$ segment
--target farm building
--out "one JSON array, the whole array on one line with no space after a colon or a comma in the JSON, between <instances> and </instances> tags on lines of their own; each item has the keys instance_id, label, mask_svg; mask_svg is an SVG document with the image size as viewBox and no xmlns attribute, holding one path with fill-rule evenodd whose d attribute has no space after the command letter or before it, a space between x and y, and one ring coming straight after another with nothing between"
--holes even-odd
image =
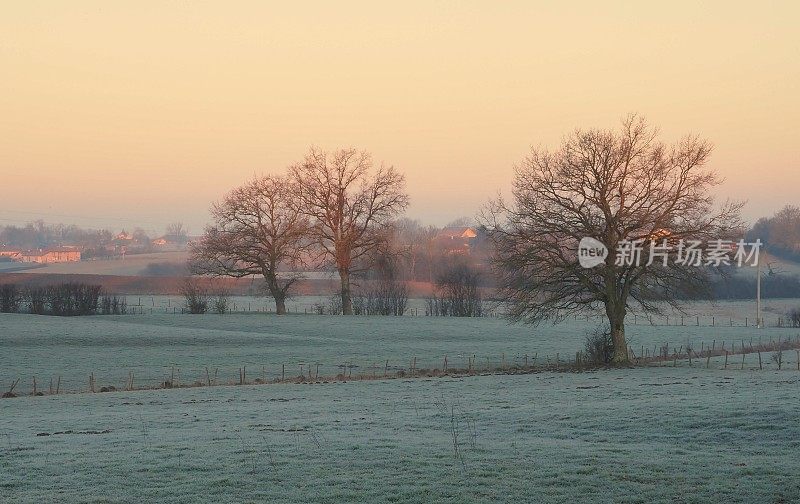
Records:
<instances>
[{"instance_id":1,"label":"farm building","mask_svg":"<svg viewBox=\"0 0 800 504\"><path fill-rule=\"evenodd\" d=\"M81 251L74 247L56 247L22 252L14 259L22 262L31 263L39 263L41 264L67 262L77 262L81 260Z\"/></svg>"},{"instance_id":2,"label":"farm building","mask_svg":"<svg viewBox=\"0 0 800 504\"><path fill-rule=\"evenodd\" d=\"M452 255L469 255L471 252L471 247L472 243L478 235L476 230L470 227L449 227L441 230L437 235L436 239L445 254Z\"/></svg>"},{"instance_id":3,"label":"farm building","mask_svg":"<svg viewBox=\"0 0 800 504\"><path fill-rule=\"evenodd\" d=\"M437 237L440 239L461 240L468 240L477 237L477 234L476 230L470 227L448 227L443 229L439 232Z\"/></svg>"},{"instance_id":4,"label":"farm building","mask_svg":"<svg viewBox=\"0 0 800 504\"><path fill-rule=\"evenodd\" d=\"M17 248L7 247L0 247L0 257L6 257L12 260L19 260L22 250Z\"/></svg>"}]
</instances>

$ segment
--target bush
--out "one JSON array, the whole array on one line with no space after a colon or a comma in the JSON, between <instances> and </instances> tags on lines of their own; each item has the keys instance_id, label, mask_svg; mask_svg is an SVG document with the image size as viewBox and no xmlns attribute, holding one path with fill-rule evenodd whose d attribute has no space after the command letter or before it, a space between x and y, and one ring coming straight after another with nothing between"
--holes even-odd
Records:
<instances>
[{"instance_id":1,"label":"bush","mask_svg":"<svg viewBox=\"0 0 800 504\"><path fill-rule=\"evenodd\" d=\"M195 279L188 279L181 285L180 292L184 297L186 310L191 314L203 314L208 311L209 303L209 297L207 292Z\"/></svg>"},{"instance_id":2,"label":"bush","mask_svg":"<svg viewBox=\"0 0 800 504\"><path fill-rule=\"evenodd\" d=\"M611 362L613 355L614 347L610 332L605 328L598 328L592 333L586 336L585 347L586 361L591 364L600 365L606 365Z\"/></svg>"},{"instance_id":3,"label":"bush","mask_svg":"<svg viewBox=\"0 0 800 504\"><path fill-rule=\"evenodd\" d=\"M450 305L448 300L438 297L435 293L430 297L426 299L426 315L431 316L449 316L450 312Z\"/></svg>"},{"instance_id":4,"label":"bush","mask_svg":"<svg viewBox=\"0 0 800 504\"><path fill-rule=\"evenodd\" d=\"M439 275L436 281L436 293L426 300L428 314L434 316L477 317L483 316L481 292L478 287L479 274L466 264L455 264Z\"/></svg>"},{"instance_id":5,"label":"bush","mask_svg":"<svg viewBox=\"0 0 800 504\"><path fill-rule=\"evenodd\" d=\"M408 301L408 289L405 282L393 280L379 281L373 289L358 295L353 298L354 315L371 315L400 316L405 313Z\"/></svg>"},{"instance_id":6,"label":"bush","mask_svg":"<svg viewBox=\"0 0 800 504\"><path fill-rule=\"evenodd\" d=\"M25 296L27 298L28 306L28 310L30 314L44 315L46 312L46 308L47 290L43 287L31 287L27 289Z\"/></svg>"},{"instance_id":7,"label":"bush","mask_svg":"<svg viewBox=\"0 0 800 504\"><path fill-rule=\"evenodd\" d=\"M327 308L327 313L331 315L340 315L343 313L342 300L340 295L333 295L329 300ZM325 308L323 305L321 313L318 309L318 313L323 314L326 312Z\"/></svg>"},{"instance_id":8,"label":"bush","mask_svg":"<svg viewBox=\"0 0 800 504\"><path fill-rule=\"evenodd\" d=\"M227 291L220 291L214 299L213 303L214 311L218 314L225 314L229 309L230 302L229 297Z\"/></svg>"},{"instance_id":9,"label":"bush","mask_svg":"<svg viewBox=\"0 0 800 504\"><path fill-rule=\"evenodd\" d=\"M65 283L48 287L46 290L47 301L49 305L49 314L60 316L92 315L97 313L101 291L100 285L93 285L78 283Z\"/></svg>"},{"instance_id":10,"label":"bush","mask_svg":"<svg viewBox=\"0 0 800 504\"><path fill-rule=\"evenodd\" d=\"M104 315L118 315L127 313L127 304L125 299L116 295L110 295L104 294L100 303L100 312Z\"/></svg>"},{"instance_id":11,"label":"bush","mask_svg":"<svg viewBox=\"0 0 800 504\"><path fill-rule=\"evenodd\" d=\"M788 316L789 319L792 325L792 327L800 327L800 308L794 308L789 311Z\"/></svg>"},{"instance_id":12,"label":"bush","mask_svg":"<svg viewBox=\"0 0 800 504\"><path fill-rule=\"evenodd\" d=\"M64 283L42 287L29 287L26 291L24 296L27 300L29 313L41 315L72 316L94 315L98 312L101 290L101 286L81 283Z\"/></svg>"},{"instance_id":13,"label":"bush","mask_svg":"<svg viewBox=\"0 0 800 504\"><path fill-rule=\"evenodd\" d=\"M400 316L405 313L408 301L408 284L400 278L400 269L397 262L397 257L387 254L383 254L376 259L375 263L367 275L366 279L370 288L354 297L353 302L354 314L393 316Z\"/></svg>"},{"instance_id":14,"label":"bush","mask_svg":"<svg viewBox=\"0 0 800 504\"><path fill-rule=\"evenodd\" d=\"M15 284L4 284L0 286L0 312L5 313L15 313L19 311L23 298L22 293Z\"/></svg>"}]
</instances>

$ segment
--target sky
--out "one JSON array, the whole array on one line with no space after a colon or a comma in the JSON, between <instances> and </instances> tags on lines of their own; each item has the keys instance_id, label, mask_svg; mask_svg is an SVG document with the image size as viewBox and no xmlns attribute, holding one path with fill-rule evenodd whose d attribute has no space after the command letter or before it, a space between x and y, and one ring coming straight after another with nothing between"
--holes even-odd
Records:
<instances>
[{"instance_id":1,"label":"sky","mask_svg":"<svg viewBox=\"0 0 800 504\"><path fill-rule=\"evenodd\" d=\"M257 173L282 173L288 165L301 160L311 144L327 149L351 146L370 151L377 160L405 172L411 203L406 215L437 225L474 213L490 198L509 190L514 167L533 147L554 147L574 128L614 128L627 113L640 113L660 128L666 142L692 132L708 139L716 146L709 166L725 178L718 197L749 200L743 216L750 220L798 202L800 179L800 4L796 2L416 2L288 2L24 1L0 5L0 225L39 219L97 227L160 230L169 222L181 221L194 233L202 232L210 204Z\"/></svg>"}]
</instances>

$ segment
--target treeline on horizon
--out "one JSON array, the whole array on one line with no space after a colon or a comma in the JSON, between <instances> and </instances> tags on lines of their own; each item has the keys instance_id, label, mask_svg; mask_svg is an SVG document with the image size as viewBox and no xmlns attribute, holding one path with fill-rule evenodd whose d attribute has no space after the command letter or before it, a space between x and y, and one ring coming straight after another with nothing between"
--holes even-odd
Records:
<instances>
[{"instance_id":1,"label":"treeline on horizon","mask_svg":"<svg viewBox=\"0 0 800 504\"><path fill-rule=\"evenodd\" d=\"M397 247L409 250L392 266L398 270L392 274L409 281L436 283L437 279L451 271L454 264L466 264L479 273L479 286L489 288L495 287L489 263L491 253L484 228L477 226L468 218L458 219L443 227L425 226L418 221L403 218L397 221L392 239ZM22 226L11 225L0 226L0 246L15 247L30 249L66 245L81 246L85 258L112 254L104 247L115 239L115 234L106 229L96 230L65 224L49 224L39 220ZM762 249L772 256L788 261L800 262L800 208L788 205L772 216L760 218L745 234L747 241L761 240L764 245ZM713 298L721 300L740 300L753 298L756 286L756 275L732 275L727 277L714 277L712 284ZM472 226L478 235L474 240L470 256L453 256L436 244L436 235L442 228ZM800 279L797 275L778 271L774 275L765 274L762 279L762 298L785 298L800 297ZM186 273L185 267L173 264L152 264L151 276L171 275L180 276ZM135 228L132 234L137 242L149 243L150 237L139 228ZM185 234L179 223L167 226L167 233L180 229ZM377 276L367 273L365 280Z\"/></svg>"},{"instance_id":2,"label":"treeline on horizon","mask_svg":"<svg viewBox=\"0 0 800 504\"><path fill-rule=\"evenodd\" d=\"M100 229L85 228L72 224L66 224L62 223L50 224L42 220L37 220L23 225L10 225L0 226L0 246L31 250L62 246L74 246L80 249L84 258L107 257L114 255L117 251L115 247L118 234L106 228ZM130 235L129 253L144 253L154 251L152 240L157 237L150 235L140 227L135 227L129 232L123 227L119 234ZM166 226L163 236L170 237L176 242L183 243L187 242L187 234L181 223L172 223Z\"/></svg>"}]
</instances>

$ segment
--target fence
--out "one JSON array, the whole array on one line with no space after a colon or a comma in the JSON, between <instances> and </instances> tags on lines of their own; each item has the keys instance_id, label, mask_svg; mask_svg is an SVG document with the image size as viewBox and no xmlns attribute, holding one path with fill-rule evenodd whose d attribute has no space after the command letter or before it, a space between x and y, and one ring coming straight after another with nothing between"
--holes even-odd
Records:
<instances>
[{"instance_id":1,"label":"fence","mask_svg":"<svg viewBox=\"0 0 800 504\"><path fill-rule=\"evenodd\" d=\"M335 382L442 377L457 377L546 372L581 372L597 370L598 366L588 361L584 352L576 352L573 358L556 354L541 356L537 353L491 356L466 355L444 356L440 359L423 360L414 355L405 362L392 362L388 359L367 361L346 360L338 362L303 361L276 365L243 365L237 368L209 367L182 369L178 366L164 367L156 377L151 370L129 369L122 377L118 372L112 379L90 372L84 386L67 386L59 375L51 377L47 386L32 376L28 394L41 396L68 393L90 393L199 387L281 384L323 384ZM734 370L758 370L771 369L800 371L800 336L767 341L746 340L701 346L700 350L682 346L670 348L668 344L654 347L651 353L649 348L642 347L638 354L630 346L628 355L632 363L647 366L700 366L711 369L712 360L715 369ZM1 397L8 398L26 394L20 390L21 378L17 378Z\"/></svg>"},{"instance_id":2,"label":"fence","mask_svg":"<svg viewBox=\"0 0 800 504\"><path fill-rule=\"evenodd\" d=\"M757 327L755 317L728 317L717 315L646 315L631 313L626 318L626 323L636 326L678 326L715 327L719 328L730 327ZM140 315L161 313L174 314L188 314L180 298L145 296L135 298L136 304L128 304L128 313ZM275 314L275 306L266 302L257 303L242 298L232 300L226 313L231 314L261 313ZM320 310L322 302L295 302L287 303L287 312L291 314L327 314L326 310ZM773 315L761 318L761 327L783 328L800 327L787 316ZM598 313L588 313L580 315L571 315L568 319L596 324L601 324L606 321L605 315ZM410 305L404 316L428 316L424 306L413 306L413 304L422 304L424 300L415 298L409 300ZM495 307L484 309L485 317L494 318L503 318L507 311L499 304L495 302Z\"/></svg>"}]
</instances>

